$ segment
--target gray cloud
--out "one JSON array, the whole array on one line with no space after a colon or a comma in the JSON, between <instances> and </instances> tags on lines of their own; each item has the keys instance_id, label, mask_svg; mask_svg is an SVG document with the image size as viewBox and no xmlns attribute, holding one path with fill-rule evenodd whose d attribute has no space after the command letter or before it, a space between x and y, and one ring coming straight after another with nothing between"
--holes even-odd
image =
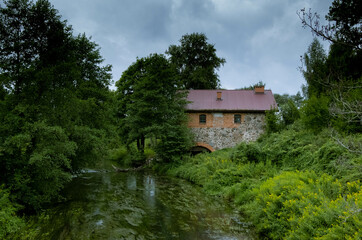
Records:
<instances>
[{"instance_id":1,"label":"gray cloud","mask_svg":"<svg viewBox=\"0 0 362 240\"><path fill-rule=\"evenodd\" d=\"M183 34L195 32L201 32L206 34L210 43L215 44L218 56L226 58L227 63L219 71L222 87L232 89L250 85L262 80L273 92L295 94L304 81L301 74L297 69L300 64L299 58L307 49L313 38L312 34L302 27L296 11L304 7L311 8L324 16L327 12L332 0L323 1L311 0L184 0L50 0L55 7L74 29L75 34L85 32L87 36L92 36L92 40L99 44L106 64L113 64L113 80L118 80L125 69L139 57L145 57L152 53L164 53L170 44L177 44Z\"/></svg>"}]
</instances>

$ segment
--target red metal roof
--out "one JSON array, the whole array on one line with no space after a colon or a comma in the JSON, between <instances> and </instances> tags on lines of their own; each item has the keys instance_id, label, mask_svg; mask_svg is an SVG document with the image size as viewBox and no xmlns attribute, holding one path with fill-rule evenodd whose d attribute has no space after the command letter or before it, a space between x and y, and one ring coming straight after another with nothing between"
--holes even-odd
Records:
<instances>
[{"instance_id":1,"label":"red metal roof","mask_svg":"<svg viewBox=\"0 0 362 240\"><path fill-rule=\"evenodd\" d=\"M262 111L269 110L272 108L277 108L277 105L271 90L265 90L264 93L255 93L254 90L189 90L187 100L192 103L187 104L186 109L189 111ZM217 100L217 92L222 92L222 100Z\"/></svg>"}]
</instances>

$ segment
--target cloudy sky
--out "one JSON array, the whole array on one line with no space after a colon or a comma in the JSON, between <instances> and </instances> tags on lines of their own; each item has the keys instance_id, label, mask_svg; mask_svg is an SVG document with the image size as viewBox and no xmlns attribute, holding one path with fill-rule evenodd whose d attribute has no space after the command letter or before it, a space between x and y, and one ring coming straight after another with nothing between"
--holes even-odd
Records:
<instances>
[{"instance_id":1,"label":"cloudy sky","mask_svg":"<svg viewBox=\"0 0 362 240\"><path fill-rule=\"evenodd\" d=\"M302 28L301 22L296 12L302 8L311 9L321 14L323 20L333 0L101 0L49 0L73 28L75 34L84 33L100 46L102 55L105 59L105 63L113 66L113 78L116 82L121 76L122 72L139 57L145 57L152 53L164 53L171 44L179 45L179 40L184 34L197 32L206 34L209 43L214 44L217 51L217 55L226 59L226 64L218 71L222 88L233 89L251 85L260 81L266 82L266 87L276 93L296 94L304 82L302 75L297 68L301 66L300 57L306 51L313 38L310 30ZM329 43L323 42L327 50Z\"/></svg>"}]
</instances>

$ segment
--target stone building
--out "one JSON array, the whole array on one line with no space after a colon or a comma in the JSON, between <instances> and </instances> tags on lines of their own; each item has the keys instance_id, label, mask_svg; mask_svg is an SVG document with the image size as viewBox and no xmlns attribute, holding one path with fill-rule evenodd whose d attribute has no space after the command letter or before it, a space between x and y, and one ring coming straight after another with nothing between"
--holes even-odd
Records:
<instances>
[{"instance_id":1,"label":"stone building","mask_svg":"<svg viewBox=\"0 0 362 240\"><path fill-rule=\"evenodd\" d=\"M188 127L194 132L196 145L194 151L200 151L204 149L212 151L224 148L232 147L243 141L247 142L254 141L264 132L265 124L265 111L277 107L274 97L271 90L264 90L264 86L260 87L255 87L254 90L189 90L187 99L189 102L186 107L186 111L189 116Z\"/></svg>"}]
</instances>

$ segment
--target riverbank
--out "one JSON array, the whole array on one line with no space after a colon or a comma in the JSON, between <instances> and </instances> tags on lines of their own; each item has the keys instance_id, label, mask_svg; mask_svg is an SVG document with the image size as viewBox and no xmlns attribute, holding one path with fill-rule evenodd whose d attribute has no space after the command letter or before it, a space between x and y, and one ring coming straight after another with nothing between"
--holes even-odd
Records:
<instances>
[{"instance_id":1,"label":"riverbank","mask_svg":"<svg viewBox=\"0 0 362 240\"><path fill-rule=\"evenodd\" d=\"M314 134L295 125L286 130L264 137L256 142L248 144L243 143L232 149L227 149L208 154L202 154L182 160L179 165L171 167L167 173L190 181L201 186L208 194L222 196L234 202L240 211L250 219L261 238L276 239L360 239L362 235L362 188L360 183L362 168L361 145L362 139L361 135L345 136L333 136L330 131L326 130L318 134Z\"/></svg>"}]
</instances>

